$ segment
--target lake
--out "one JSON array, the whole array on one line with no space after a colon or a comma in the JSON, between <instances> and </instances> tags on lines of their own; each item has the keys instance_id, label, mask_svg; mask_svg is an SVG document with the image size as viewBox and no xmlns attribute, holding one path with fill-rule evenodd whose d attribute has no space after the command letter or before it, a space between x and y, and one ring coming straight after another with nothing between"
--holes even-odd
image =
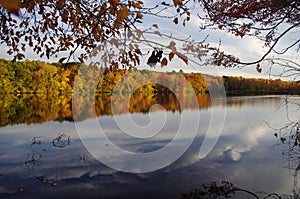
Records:
<instances>
[{"instance_id":1,"label":"lake","mask_svg":"<svg viewBox=\"0 0 300 199\"><path fill-rule=\"evenodd\" d=\"M230 194L235 198L255 198L252 193L262 199L272 193L285 198L298 195L298 160L285 152L291 147L288 140L281 141L272 128L280 128L289 123L286 111L290 112L288 117L300 119L291 103L287 111L285 104L285 96L228 96L225 102L222 98L212 106L209 96L197 96L199 106L190 105L185 101L186 108L179 107L183 100L168 96L138 96L131 100L131 105L126 111L119 107L115 109L108 107L113 99L108 96L97 97L96 110L88 110L80 107L80 116L75 122L71 119L69 111L65 110L70 104L59 109L49 105L50 99L43 109L34 96L23 98L31 100L16 109L13 103L2 108L0 135L0 198L188 198L188 194L197 194L203 198L209 198L203 192L223 195L214 188L222 186L232 191L226 193L226 189L222 189L224 194ZM300 104L300 96L289 96L288 98ZM199 157L199 152L204 143L208 144L203 153ZM13 110L15 115L3 115ZM123 149L126 153L120 152L116 149ZM220 136L218 132L221 128Z\"/></svg>"}]
</instances>

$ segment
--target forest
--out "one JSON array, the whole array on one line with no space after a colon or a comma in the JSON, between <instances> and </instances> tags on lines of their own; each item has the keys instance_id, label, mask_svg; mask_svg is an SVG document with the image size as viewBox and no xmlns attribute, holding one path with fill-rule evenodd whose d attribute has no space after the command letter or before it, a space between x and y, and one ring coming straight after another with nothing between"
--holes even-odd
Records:
<instances>
[{"instance_id":1,"label":"forest","mask_svg":"<svg viewBox=\"0 0 300 199\"><path fill-rule=\"evenodd\" d=\"M40 123L48 121L73 121L72 108L72 95L74 95L73 89L75 77L77 78L77 92L79 89L81 95L88 95L91 89L89 83L98 85L96 91L95 99L90 99L95 101L96 115L112 115L111 104L113 92L119 92L118 95L122 101L125 95L132 94L129 110L123 107L118 107L119 115L128 112L147 113L153 104L160 104L167 111L180 111L186 107L191 108L208 108L211 104L209 93L209 88L222 89L222 82L228 94L239 94L243 95L258 94L300 94L300 82L286 82L281 80L251 79L240 77L228 77L224 76L221 78L197 73L169 72L155 72L147 70L135 70L133 74L124 69L112 68L104 69L82 65L79 63L53 63L51 64L39 61L29 61L13 62L2 59L0 61L0 104L1 108L0 113L1 117L0 126L7 126L5 125ZM78 97L76 103L76 109L80 111L82 120L91 117L90 112L91 107L84 107L83 98ZM130 87L135 82L144 81L151 78L155 78L165 85L154 84L150 82L136 88ZM193 107L193 103L187 100L186 94L196 94L198 102L198 107ZM115 89L117 83L127 74L126 80L120 90ZM102 73L100 80L95 78L95 73ZM80 72L84 72L87 68L85 76L80 76ZM81 78L87 78L87 81L83 82ZM181 103L185 107L180 107ZM121 102L121 106L125 106Z\"/></svg>"},{"instance_id":2,"label":"forest","mask_svg":"<svg viewBox=\"0 0 300 199\"><path fill-rule=\"evenodd\" d=\"M77 82L77 87L84 92L89 92L88 85L80 85L80 77L87 78L89 83L97 82L98 86L96 92L99 93L113 93L116 85L129 70L116 68L100 68L84 65L80 63L47 63L39 61L28 61L12 62L4 59L0 59L0 94L35 94L51 96L52 95L58 95L71 94L73 91L74 81L76 76L78 77ZM154 77L166 86L155 85L149 84L140 88L145 92L152 93L162 93L171 90L176 93L183 92L194 92L197 94L209 93L209 87L220 88L224 85L227 94L300 94L300 82L277 80L222 76L223 82L220 82L220 78L198 73L185 73L181 70L178 72L156 72L148 70L142 70L132 69L134 72L134 77L129 74L125 83L124 88L121 92L141 92L138 90L133 90L130 87L133 81L140 82ZM83 73L85 69L89 68L84 76L77 75L81 66L80 72ZM95 79L95 73L101 73L100 79ZM192 87L186 86L188 82ZM194 90L184 90L192 88Z\"/></svg>"}]
</instances>

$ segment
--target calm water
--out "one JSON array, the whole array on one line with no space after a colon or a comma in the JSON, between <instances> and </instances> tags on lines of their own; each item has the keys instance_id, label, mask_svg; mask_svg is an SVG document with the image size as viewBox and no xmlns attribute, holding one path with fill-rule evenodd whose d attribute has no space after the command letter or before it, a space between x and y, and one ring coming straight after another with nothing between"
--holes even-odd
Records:
<instances>
[{"instance_id":1,"label":"calm water","mask_svg":"<svg viewBox=\"0 0 300 199\"><path fill-rule=\"evenodd\" d=\"M164 110L165 105L154 107L149 114L147 110L139 111L132 111L113 116L109 114L103 114L96 118L86 118L77 123L82 128L80 134L85 143L97 143L97 130L91 124L97 121L110 140L115 144L128 151L148 153L162 148L171 141L179 127L180 119L187 118L189 122L194 122L194 118L200 113L199 128L191 146L180 158L166 167L153 172L141 173L128 173L112 169L98 161L85 147L79 137L74 122L70 121L49 121L38 124L19 124L0 127L0 198L135 198L179 198L184 194L199 188L204 184L210 185L213 181L220 185L224 181L228 181L236 186L252 192L262 198L269 193L276 193L283 197L294 196L298 191L297 177L296 172L297 162L289 160L289 157L283 154L288 147L287 143L281 144L275 136L273 131L266 123L275 128L279 128L288 123L284 101L284 96L250 96L248 97L228 97L225 107L221 102L215 106L214 110L217 115L226 112L226 117L221 136L212 151L205 158L200 159L198 155L205 133L209 127L214 131L214 124L209 125L212 114L210 103L201 98L203 105L200 110L194 108L179 110L175 108ZM122 133L122 127L126 126L128 117L138 125L144 127L150 124L140 136L146 136L159 129L160 133L144 139L131 137L127 134ZM235 198L255 198L244 192L240 192ZM292 111L289 117L298 117L297 112ZM300 102L300 97L290 97L294 100ZM160 127L160 118L166 118ZM126 130L132 133L136 133L133 129ZM105 155L105 151L100 151L99 154ZM104 146L109 148L110 144Z\"/></svg>"}]
</instances>

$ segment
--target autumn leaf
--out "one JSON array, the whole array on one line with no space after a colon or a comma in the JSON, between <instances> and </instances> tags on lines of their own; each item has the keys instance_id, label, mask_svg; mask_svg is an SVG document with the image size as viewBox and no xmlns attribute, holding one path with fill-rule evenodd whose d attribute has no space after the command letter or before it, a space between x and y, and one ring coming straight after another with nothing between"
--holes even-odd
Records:
<instances>
[{"instance_id":1,"label":"autumn leaf","mask_svg":"<svg viewBox=\"0 0 300 199\"><path fill-rule=\"evenodd\" d=\"M15 14L17 16L19 16L19 12L21 1L22 0L0 0L0 5L4 8L9 12Z\"/></svg>"},{"instance_id":2,"label":"autumn leaf","mask_svg":"<svg viewBox=\"0 0 300 199\"><path fill-rule=\"evenodd\" d=\"M176 52L176 54L178 57L179 58L187 64L188 64L188 59L186 55L185 57L185 55L178 52Z\"/></svg>"},{"instance_id":3,"label":"autumn leaf","mask_svg":"<svg viewBox=\"0 0 300 199\"><path fill-rule=\"evenodd\" d=\"M132 4L133 7L138 9L142 9L142 4L144 3L140 1Z\"/></svg>"},{"instance_id":4,"label":"autumn leaf","mask_svg":"<svg viewBox=\"0 0 300 199\"><path fill-rule=\"evenodd\" d=\"M127 32L127 37L130 38L134 36L131 30L129 28Z\"/></svg>"},{"instance_id":5,"label":"autumn leaf","mask_svg":"<svg viewBox=\"0 0 300 199\"><path fill-rule=\"evenodd\" d=\"M162 2L161 5L168 6L169 6L171 5L165 2Z\"/></svg>"},{"instance_id":6,"label":"autumn leaf","mask_svg":"<svg viewBox=\"0 0 300 199\"><path fill-rule=\"evenodd\" d=\"M135 48L135 53L140 54L141 56L142 53L140 49L138 47L136 50Z\"/></svg>"},{"instance_id":7,"label":"autumn leaf","mask_svg":"<svg viewBox=\"0 0 300 199\"><path fill-rule=\"evenodd\" d=\"M58 10L62 10L65 6L65 0L58 0L56 3L56 7Z\"/></svg>"},{"instance_id":8,"label":"autumn leaf","mask_svg":"<svg viewBox=\"0 0 300 199\"><path fill-rule=\"evenodd\" d=\"M285 143L286 139L287 138L281 137L280 139L282 143Z\"/></svg>"},{"instance_id":9,"label":"autumn leaf","mask_svg":"<svg viewBox=\"0 0 300 199\"><path fill-rule=\"evenodd\" d=\"M140 38L143 34L141 30L137 29L136 32L137 37Z\"/></svg>"},{"instance_id":10,"label":"autumn leaf","mask_svg":"<svg viewBox=\"0 0 300 199\"><path fill-rule=\"evenodd\" d=\"M178 5L182 5L183 4L183 0L173 0L174 6L176 7Z\"/></svg>"},{"instance_id":11,"label":"autumn leaf","mask_svg":"<svg viewBox=\"0 0 300 199\"><path fill-rule=\"evenodd\" d=\"M122 23L124 19L127 19L129 14L129 10L128 7L127 7L123 5L121 9L117 11L117 18L114 23L114 28L117 29L121 28L123 25Z\"/></svg>"},{"instance_id":12,"label":"autumn leaf","mask_svg":"<svg viewBox=\"0 0 300 199\"><path fill-rule=\"evenodd\" d=\"M113 45L117 47L119 46L119 41L117 39L113 38L110 40L111 45Z\"/></svg>"},{"instance_id":13,"label":"autumn leaf","mask_svg":"<svg viewBox=\"0 0 300 199\"><path fill-rule=\"evenodd\" d=\"M178 23L178 18L176 18L178 17L174 18L173 22L177 25Z\"/></svg>"},{"instance_id":14,"label":"autumn leaf","mask_svg":"<svg viewBox=\"0 0 300 199\"><path fill-rule=\"evenodd\" d=\"M62 63L66 58L67 57L64 57L58 60L60 61L58 62Z\"/></svg>"},{"instance_id":15,"label":"autumn leaf","mask_svg":"<svg viewBox=\"0 0 300 199\"><path fill-rule=\"evenodd\" d=\"M169 45L169 47L171 50L173 54L176 54L177 50L176 47L176 43L173 41L171 41ZM173 55L173 56L174 56L174 55Z\"/></svg>"},{"instance_id":16,"label":"autumn leaf","mask_svg":"<svg viewBox=\"0 0 300 199\"><path fill-rule=\"evenodd\" d=\"M257 72L260 73L262 72L262 67L261 69L259 62L256 67Z\"/></svg>"},{"instance_id":17,"label":"autumn leaf","mask_svg":"<svg viewBox=\"0 0 300 199\"><path fill-rule=\"evenodd\" d=\"M101 30L100 26L96 26L98 27L92 32L94 33L92 33L96 41L100 41Z\"/></svg>"},{"instance_id":18,"label":"autumn leaf","mask_svg":"<svg viewBox=\"0 0 300 199\"><path fill-rule=\"evenodd\" d=\"M152 26L158 29L158 25L157 24L153 24Z\"/></svg>"},{"instance_id":19,"label":"autumn leaf","mask_svg":"<svg viewBox=\"0 0 300 199\"><path fill-rule=\"evenodd\" d=\"M296 137L299 142L300 140L300 135L297 135Z\"/></svg>"},{"instance_id":20,"label":"autumn leaf","mask_svg":"<svg viewBox=\"0 0 300 199\"><path fill-rule=\"evenodd\" d=\"M174 53L172 51L169 55L169 61L171 61L173 59L174 55Z\"/></svg>"},{"instance_id":21,"label":"autumn leaf","mask_svg":"<svg viewBox=\"0 0 300 199\"><path fill-rule=\"evenodd\" d=\"M69 19L69 12L66 10L64 10L61 14L61 16L62 22L67 23Z\"/></svg>"},{"instance_id":22,"label":"autumn leaf","mask_svg":"<svg viewBox=\"0 0 300 199\"><path fill-rule=\"evenodd\" d=\"M160 32L158 31L154 31L154 34L156 34L160 36L162 36Z\"/></svg>"},{"instance_id":23,"label":"autumn leaf","mask_svg":"<svg viewBox=\"0 0 300 199\"><path fill-rule=\"evenodd\" d=\"M25 55L21 53L18 53L17 56L18 59L20 60L25 58Z\"/></svg>"},{"instance_id":24,"label":"autumn leaf","mask_svg":"<svg viewBox=\"0 0 300 199\"><path fill-rule=\"evenodd\" d=\"M298 146L298 144L297 140L295 140L294 145L294 146Z\"/></svg>"},{"instance_id":25,"label":"autumn leaf","mask_svg":"<svg viewBox=\"0 0 300 199\"><path fill-rule=\"evenodd\" d=\"M106 2L105 4L104 2L101 6L100 13L102 15L106 12L107 6Z\"/></svg>"},{"instance_id":26,"label":"autumn leaf","mask_svg":"<svg viewBox=\"0 0 300 199\"><path fill-rule=\"evenodd\" d=\"M162 66L167 66L168 62L166 58L163 58L161 62L161 66L164 67Z\"/></svg>"},{"instance_id":27,"label":"autumn leaf","mask_svg":"<svg viewBox=\"0 0 300 199\"><path fill-rule=\"evenodd\" d=\"M137 16L136 14L137 19L142 19L143 18L143 14L142 14L139 12L137 12Z\"/></svg>"}]
</instances>

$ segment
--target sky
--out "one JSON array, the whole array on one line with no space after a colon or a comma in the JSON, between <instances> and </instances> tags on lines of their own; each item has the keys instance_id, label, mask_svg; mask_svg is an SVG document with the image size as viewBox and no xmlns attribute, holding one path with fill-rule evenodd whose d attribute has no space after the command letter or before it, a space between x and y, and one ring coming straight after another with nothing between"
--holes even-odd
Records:
<instances>
[{"instance_id":1,"label":"sky","mask_svg":"<svg viewBox=\"0 0 300 199\"><path fill-rule=\"evenodd\" d=\"M221 41L221 49L230 54L238 56L244 62L258 60L268 49L263 47L264 46L263 42L257 39L248 37L240 38L237 37L224 31L216 30L210 30L200 31L200 27L203 23L196 14L200 12L199 6L196 6L191 9L191 20L187 23L185 27L181 25L183 19L179 19L179 24L175 25L172 21L173 20L144 15L143 22L142 24L137 26L142 30L152 26L152 24L158 24L160 32L179 36L181 38L190 37L196 41L201 41L208 35L209 35L206 41L212 45L218 45L219 41ZM269 67L262 66L262 73L258 73L255 65L232 68L217 67L208 65L202 66L203 62L202 62L195 58L189 56L189 64L187 65L179 59L175 59L166 66L162 68L158 66L154 68L150 68L146 63L146 61L151 54L147 54L138 68L159 71L177 71L182 70L185 72L196 72L213 75L241 76L249 78L249 77L262 78L277 78L269 74ZM48 62L57 62L62 55L57 58L50 58L49 60L46 58L41 59L30 49L28 49L25 54L26 58L32 60L40 60ZM282 48L295 40L295 36L299 35L299 32L292 32L292 33L283 38L279 45ZM300 62L300 57L295 48L289 50L283 57L291 59L298 63ZM150 36L150 38L159 43L163 43L167 44L171 42L171 39L161 37L157 35L155 36ZM6 53L7 47L1 43L0 48L0 58L11 59L13 58ZM144 1L145 7L150 7L161 1ZM280 74L281 68L272 67L272 74ZM170 14L171 10L166 10L160 14ZM151 52L151 48L147 47L143 47L147 50ZM273 56L272 52L270 56Z\"/></svg>"},{"instance_id":2,"label":"sky","mask_svg":"<svg viewBox=\"0 0 300 199\"><path fill-rule=\"evenodd\" d=\"M159 25L159 29L165 29L165 32L171 32L169 33L180 35L179 37L184 38L189 36L196 41L201 41L208 35L206 42L213 46L218 46L221 40L221 49L226 53L239 57L242 62L251 62L260 59L268 50L268 48L264 46L264 42L253 37L242 37L244 38L237 37L225 31L208 29L206 30L200 31L200 26L204 23L196 14L202 11L198 4L191 8L191 19L184 28L180 23L183 20L179 20L178 26L169 22L169 19L160 19L153 17L145 18L145 24L157 23ZM279 77L271 75L270 76L269 65L262 65L262 72L258 73L255 65L244 66L235 68L228 68L205 65L206 66L201 66L202 62L196 59L189 57L191 60L187 67L182 61L179 65L177 61L162 69L156 69L163 71L169 71L173 69L177 70L181 69L186 72L198 72L215 75L239 76L261 78L270 78L274 79ZM299 28L288 34L279 41L276 49L280 51L291 44L297 39L299 39ZM280 57L293 60L297 63L300 63L300 58L298 50L298 46L296 46ZM281 74L282 69L277 67L272 67L272 74ZM270 53L269 57L279 56L274 53ZM288 26L284 25L278 29L284 30ZM150 7L154 4L149 3L149 5L145 4ZM288 78L281 78L285 80L291 80ZM166 11L167 16L170 11ZM163 42L169 42L168 40Z\"/></svg>"}]
</instances>

